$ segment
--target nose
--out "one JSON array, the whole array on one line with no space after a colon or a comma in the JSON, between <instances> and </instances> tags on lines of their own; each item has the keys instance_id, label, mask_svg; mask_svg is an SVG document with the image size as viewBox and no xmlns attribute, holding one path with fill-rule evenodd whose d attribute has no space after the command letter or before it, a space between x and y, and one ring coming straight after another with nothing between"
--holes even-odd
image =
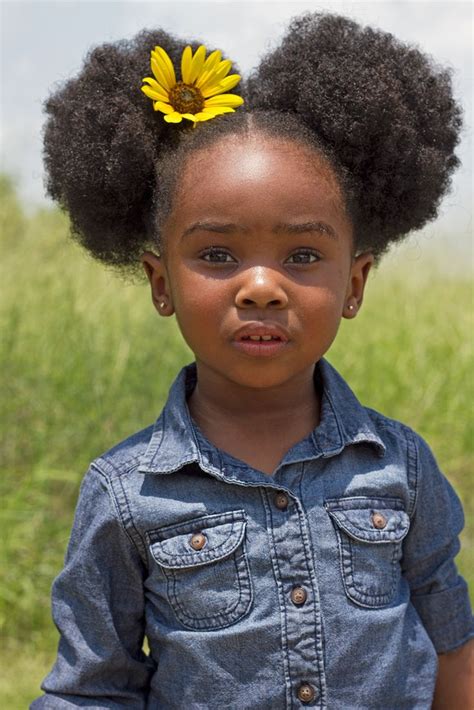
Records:
<instances>
[{"instance_id":1,"label":"nose","mask_svg":"<svg viewBox=\"0 0 474 710\"><path fill-rule=\"evenodd\" d=\"M280 276L276 270L259 265L246 269L242 275L242 280L235 298L235 303L238 308L270 308L281 309L286 307L288 303L288 297L286 292L281 283Z\"/></svg>"}]
</instances>

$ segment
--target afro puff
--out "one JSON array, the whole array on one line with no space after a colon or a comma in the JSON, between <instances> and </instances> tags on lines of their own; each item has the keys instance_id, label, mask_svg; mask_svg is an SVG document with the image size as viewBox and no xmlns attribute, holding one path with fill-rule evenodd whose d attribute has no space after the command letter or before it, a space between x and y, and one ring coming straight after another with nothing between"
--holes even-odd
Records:
<instances>
[{"instance_id":1,"label":"afro puff","mask_svg":"<svg viewBox=\"0 0 474 710\"><path fill-rule=\"evenodd\" d=\"M395 39L391 34L360 25L344 17L322 13L308 13L293 19L279 46L265 56L240 90L245 107L192 128L167 124L154 112L150 101L140 90L141 79L148 71L149 52L156 44L163 47L177 67L186 43L161 30L140 32L133 40L102 45L89 52L80 75L68 81L45 102L44 155L48 194L70 213L72 235L98 259L110 265L134 269L144 248L160 244L159 224L171 206L176 179L190 154L227 135L254 133L257 137L276 136L308 144L327 157L339 178L353 224L357 251L370 250L379 258L391 245L436 217L440 202L449 187L451 176L459 162L454 152L461 128L461 110L453 99L450 72L437 66L422 52Z\"/></svg>"}]
</instances>

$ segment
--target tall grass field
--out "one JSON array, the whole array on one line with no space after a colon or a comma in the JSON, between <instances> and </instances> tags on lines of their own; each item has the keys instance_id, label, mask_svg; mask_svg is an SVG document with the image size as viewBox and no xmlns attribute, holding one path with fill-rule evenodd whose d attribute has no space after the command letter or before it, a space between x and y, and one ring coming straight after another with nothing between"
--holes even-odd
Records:
<instances>
[{"instance_id":1,"label":"tall grass field","mask_svg":"<svg viewBox=\"0 0 474 710\"><path fill-rule=\"evenodd\" d=\"M1 454L2 580L0 590L0 621L3 637L0 653L0 707L9 710L24 709L39 692L39 684L53 662L58 637L50 617L50 586L62 565L81 477L92 459L123 438L154 421L163 406L169 386L181 366L193 359L171 319L157 318L145 283L129 284L90 260L68 237L68 219L57 210L41 209L26 216L7 177L0 180L1 276ZM369 280L364 307L356 320L343 322L338 337L328 356L364 403L412 426L428 440L448 478L453 482L464 504L467 521L458 566L474 587L473 525L474 485L472 434L473 372L472 291L468 273L451 273L439 259L436 266L422 253L407 249L380 266Z\"/></svg>"}]
</instances>

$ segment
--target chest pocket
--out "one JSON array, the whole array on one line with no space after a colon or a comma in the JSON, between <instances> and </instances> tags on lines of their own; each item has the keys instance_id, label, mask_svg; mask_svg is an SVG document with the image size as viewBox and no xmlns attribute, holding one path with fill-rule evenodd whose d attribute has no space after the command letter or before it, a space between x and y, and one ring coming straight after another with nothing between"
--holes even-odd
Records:
<instances>
[{"instance_id":1,"label":"chest pocket","mask_svg":"<svg viewBox=\"0 0 474 710\"><path fill-rule=\"evenodd\" d=\"M355 497L326 500L325 506L332 520L338 537L342 578L346 595L358 605L366 607L381 607L390 604L395 598L401 576L400 560L402 556L402 541L408 532L410 523L401 500L392 498L376 498Z\"/></svg>"},{"instance_id":2,"label":"chest pocket","mask_svg":"<svg viewBox=\"0 0 474 710\"><path fill-rule=\"evenodd\" d=\"M151 555L162 571L167 581L167 597L175 615L185 628L197 630L224 628L237 622L249 611L252 601L252 587L245 545L246 520L243 509L197 518L182 523L151 531L147 534Z\"/></svg>"}]
</instances>

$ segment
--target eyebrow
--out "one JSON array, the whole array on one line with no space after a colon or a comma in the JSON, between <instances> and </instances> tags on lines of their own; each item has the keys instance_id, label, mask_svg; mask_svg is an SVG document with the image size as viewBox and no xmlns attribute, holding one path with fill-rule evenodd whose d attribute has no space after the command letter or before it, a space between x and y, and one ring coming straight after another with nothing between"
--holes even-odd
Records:
<instances>
[{"instance_id":1,"label":"eyebrow","mask_svg":"<svg viewBox=\"0 0 474 710\"><path fill-rule=\"evenodd\" d=\"M336 231L328 224L320 221L309 221L309 222L293 224L289 223L279 223L274 227L272 231L277 234L283 232L294 234L300 234L310 232L317 232L321 234L325 234L334 239L338 238ZM191 225L183 232L182 237L183 238L196 231L203 230L222 234L226 234L238 231L246 233L249 229L234 223L218 223L207 221L197 221Z\"/></svg>"},{"instance_id":2,"label":"eyebrow","mask_svg":"<svg viewBox=\"0 0 474 710\"><path fill-rule=\"evenodd\" d=\"M195 231L201 230L225 234L237 231L244 232L248 231L248 229L233 223L216 223L208 221L197 221L191 225L183 232L182 236L183 238Z\"/></svg>"},{"instance_id":3,"label":"eyebrow","mask_svg":"<svg viewBox=\"0 0 474 710\"><path fill-rule=\"evenodd\" d=\"M316 232L325 234L335 239L339 238L336 232L328 223L317 221L309 221L309 222L293 224L285 223L280 223L276 225L273 231L276 233L281 232L286 232L295 234L299 234L309 232Z\"/></svg>"}]
</instances>

